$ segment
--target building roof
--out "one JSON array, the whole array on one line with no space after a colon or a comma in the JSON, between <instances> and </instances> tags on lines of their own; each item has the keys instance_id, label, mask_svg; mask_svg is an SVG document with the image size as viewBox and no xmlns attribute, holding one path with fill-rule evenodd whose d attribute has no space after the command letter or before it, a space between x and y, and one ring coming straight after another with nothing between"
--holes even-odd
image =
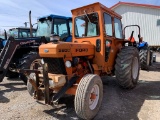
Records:
<instances>
[{"instance_id":1,"label":"building roof","mask_svg":"<svg viewBox=\"0 0 160 120\"><path fill-rule=\"evenodd\" d=\"M111 7L109 8L114 9L117 7L121 5L125 5L132 6L144 7L156 9L160 9L160 6L153 5L145 4L140 4L128 2L118 2L118 3L114 5Z\"/></svg>"}]
</instances>

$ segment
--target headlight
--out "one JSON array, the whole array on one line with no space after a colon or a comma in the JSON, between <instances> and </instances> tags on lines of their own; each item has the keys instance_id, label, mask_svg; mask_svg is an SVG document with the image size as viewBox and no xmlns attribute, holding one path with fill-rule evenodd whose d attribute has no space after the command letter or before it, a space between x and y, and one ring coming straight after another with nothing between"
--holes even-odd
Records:
<instances>
[{"instance_id":1,"label":"headlight","mask_svg":"<svg viewBox=\"0 0 160 120\"><path fill-rule=\"evenodd\" d=\"M72 66L71 61L66 61L65 64L66 67L69 68Z\"/></svg>"}]
</instances>

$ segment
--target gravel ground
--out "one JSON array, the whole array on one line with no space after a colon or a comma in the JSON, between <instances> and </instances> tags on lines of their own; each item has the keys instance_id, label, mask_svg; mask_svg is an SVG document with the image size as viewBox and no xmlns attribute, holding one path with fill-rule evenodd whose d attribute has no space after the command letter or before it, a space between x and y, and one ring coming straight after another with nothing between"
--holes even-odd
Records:
<instances>
[{"instance_id":1,"label":"gravel ground","mask_svg":"<svg viewBox=\"0 0 160 120\"><path fill-rule=\"evenodd\" d=\"M102 106L98 114L95 118L95 120L101 120L103 119L112 120L159 120L160 118L160 73L160 69L154 69L154 71L140 71L140 75L139 82L136 88L132 90L124 90L120 88L117 84L115 77L103 77L104 89L104 94ZM60 100L60 104L57 106L51 106L40 103L33 99L28 93L25 86L22 81L16 79L8 80L6 77L0 85L0 120L45 120L77 120L78 118L74 110L73 97L68 97L64 99L64 98ZM155 66L160 68L160 63L156 63ZM157 55L157 61L160 61L160 55Z\"/></svg>"}]
</instances>

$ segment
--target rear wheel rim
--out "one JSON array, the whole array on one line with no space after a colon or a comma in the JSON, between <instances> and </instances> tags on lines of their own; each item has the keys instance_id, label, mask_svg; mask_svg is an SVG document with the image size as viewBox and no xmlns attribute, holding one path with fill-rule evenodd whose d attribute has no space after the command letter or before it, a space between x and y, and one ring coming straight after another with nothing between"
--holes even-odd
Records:
<instances>
[{"instance_id":1,"label":"rear wheel rim","mask_svg":"<svg viewBox=\"0 0 160 120\"><path fill-rule=\"evenodd\" d=\"M137 79L138 73L138 58L136 57L134 57L132 65L132 76L134 80Z\"/></svg>"},{"instance_id":2,"label":"rear wheel rim","mask_svg":"<svg viewBox=\"0 0 160 120\"><path fill-rule=\"evenodd\" d=\"M92 110L94 110L96 107L98 103L99 99L99 90L100 92L99 87L96 83L92 88L90 93L89 104L89 108Z\"/></svg>"},{"instance_id":3,"label":"rear wheel rim","mask_svg":"<svg viewBox=\"0 0 160 120\"><path fill-rule=\"evenodd\" d=\"M42 70L42 64L41 64L39 59L38 60L35 60L31 63L30 68L31 70L34 70L36 66L37 65L39 71L40 70L40 73L42 73L41 69ZM34 88L33 87L32 84L28 81L27 86L29 88L28 91L30 95L33 96L35 92ZM32 75L33 77L32 77L32 80L35 80L36 83L36 76L35 73L31 73L29 74L29 77L31 74L34 74ZM30 87L31 85L32 87ZM35 77L35 78L34 78ZM34 79L33 78L34 78Z\"/></svg>"}]
</instances>

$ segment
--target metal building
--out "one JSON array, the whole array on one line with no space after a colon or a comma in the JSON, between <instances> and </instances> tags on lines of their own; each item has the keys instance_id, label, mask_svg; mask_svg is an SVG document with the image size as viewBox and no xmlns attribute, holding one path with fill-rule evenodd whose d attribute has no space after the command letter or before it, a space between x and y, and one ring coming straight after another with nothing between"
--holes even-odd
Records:
<instances>
[{"instance_id":1,"label":"metal building","mask_svg":"<svg viewBox=\"0 0 160 120\"><path fill-rule=\"evenodd\" d=\"M111 7L112 10L116 12L122 16L122 23L124 28L127 25L131 25L136 24L140 26L141 28L141 35L143 38L143 40L148 42L150 46L160 46L160 6L151 5L141 4L132 3L124 2L120 2ZM134 35L135 39L137 39L138 33L138 29L134 27L126 29L126 35L128 38L131 34L131 31L134 30Z\"/></svg>"}]
</instances>

